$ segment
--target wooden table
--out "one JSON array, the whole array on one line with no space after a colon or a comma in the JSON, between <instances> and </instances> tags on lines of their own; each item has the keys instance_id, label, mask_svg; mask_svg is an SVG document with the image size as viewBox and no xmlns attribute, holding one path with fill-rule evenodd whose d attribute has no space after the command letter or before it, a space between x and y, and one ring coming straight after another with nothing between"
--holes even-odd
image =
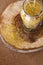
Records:
<instances>
[{"instance_id":1,"label":"wooden table","mask_svg":"<svg viewBox=\"0 0 43 65\"><path fill-rule=\"evenodd\" d=\"M18 53L13 51L9 49L3 44L1 40L0 41L0 65L43 65L43 50L38 52L25 54ZM14 0L0 0L0 16L4 10L8 5L9 3L14 2L16 1Z\"/></svg>"}]
</instances>

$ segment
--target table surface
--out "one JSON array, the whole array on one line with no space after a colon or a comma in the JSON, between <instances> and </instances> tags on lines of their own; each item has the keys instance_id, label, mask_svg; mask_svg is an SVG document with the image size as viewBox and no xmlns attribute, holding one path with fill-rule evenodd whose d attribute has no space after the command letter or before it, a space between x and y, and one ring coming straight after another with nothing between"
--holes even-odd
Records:
<instances>
[{"instance_id":1,"label":"table surface","mask_svg":"<svg viewBox=\"0 0 43 65\"><path fill-rule=\"evenodd\" d=\"M9 49L2 43L1 38L0 41L0 65L43 65L43 50L33 53L29 53L25 54L15 52ZM9 4L16 1L17 0L0 0L0 16L2 13Z\"/></svg>"}]
</instances>

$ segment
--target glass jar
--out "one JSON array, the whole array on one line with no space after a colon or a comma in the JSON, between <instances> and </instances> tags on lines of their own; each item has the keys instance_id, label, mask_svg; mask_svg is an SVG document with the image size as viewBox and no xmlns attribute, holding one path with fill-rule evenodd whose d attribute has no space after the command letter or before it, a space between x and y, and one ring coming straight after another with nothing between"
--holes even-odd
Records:
<instances>
[{"instance_id":1,"label":"glass jar","mask_svg":"<svg viewBox=\"0 0 43 65\"><path fill-rule=\"evenodd\" d=\"M30 31L37 28L38 26L39 24L39 27L42 23L43 15L43 10L42 6L43 8L42 1L43 0L25 0L23 4L23 6L20 12L21 17L23 21L23 25Z\"/></svg>"}]
</instances>

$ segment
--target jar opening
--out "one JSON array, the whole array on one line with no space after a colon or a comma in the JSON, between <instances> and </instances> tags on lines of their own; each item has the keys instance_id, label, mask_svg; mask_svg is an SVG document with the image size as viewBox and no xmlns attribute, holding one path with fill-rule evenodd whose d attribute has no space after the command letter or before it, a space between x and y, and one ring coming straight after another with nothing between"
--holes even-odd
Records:
<instances>
[{"instance_id":1,"label":"jar opening","mask_svg":"<svg viewBox=\"0 0 43 65\"><path fill-rule=\"evenodd\" d=\"M41 15L40 14L42 11L42 7L40 3L38 2L37 1L34 6L34 2L32 1L29 2L29 3L25 0L23 4L23 9L26 14L34 17L35 16Z\"/></svg>"}]
</instances>

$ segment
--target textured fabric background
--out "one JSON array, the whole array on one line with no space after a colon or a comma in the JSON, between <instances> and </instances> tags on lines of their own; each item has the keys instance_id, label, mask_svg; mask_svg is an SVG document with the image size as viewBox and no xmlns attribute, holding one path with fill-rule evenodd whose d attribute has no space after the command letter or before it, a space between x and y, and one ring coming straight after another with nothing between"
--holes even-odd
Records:
<instances>
[{"instance_id":1,"label":"textured fabric background","mask_svg":"<svg viewBox=\"0 0 43 65\"><path fill-rule=\"evenodd\" d=\"M18 53L11 50L6 47L1 41L0 39L0 65L43 65L43 50L38 52L25 54ZM9 3L17 1L18 0L0 0L0 16L2 13L9 4Z\"/></svg>"}]
</instances>

